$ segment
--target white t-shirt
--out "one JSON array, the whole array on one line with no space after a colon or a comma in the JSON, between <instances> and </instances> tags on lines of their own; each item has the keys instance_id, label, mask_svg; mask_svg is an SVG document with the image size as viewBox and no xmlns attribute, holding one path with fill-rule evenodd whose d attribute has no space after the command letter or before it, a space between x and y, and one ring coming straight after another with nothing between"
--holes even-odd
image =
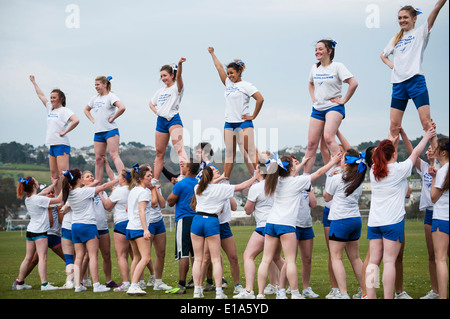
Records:
<instances>
[{"instance_id":1,"label":"white t-shirt","mask_svg":"<svg viewBox=\"0 0 450 319\"><path fill-rule=\"evenodd\" d=\"M95 195L95 187L84 187L82 188L77 188L70 191L67 201L71 207L72 211L72 224L78 223L85 224L90 224L97 225L93 207L94 203L93 199Z\"/></svg>"},{"instance_id":2,"label":"white t-shirt","mask_svg":"<svg viewBox=\"0 0 450 319\"><path fill-rule=\"evenodd\" d=\"M311 180L310 176L290 176L286 177L279 177L277 186L274 195L274 202L273 206L266 223L296 227L298 213L300 209L300 202L303 190L308 190L311 186Z\"/></svg>"},{"instance_id":3,"label":"white t-shirt","mask_svg":"<svg viewBox=\"0 0 450 319\"><path fill-rule=\"evenodd\" d=\"M94 133L110 131L119 127L116 122L109 123L108 119L114 116L116 112L116 106L114 106L115 101L116 102L120 100L114 93L110 92L108 94L101 96L97 94L91 98L88 104L91 108L91 114L95 120L94 127Z\"/></svg>"},{"instance_id":4,"label":"white t-shirt","mask_svg":"<svg viewBox=\"0 0 450 319\"><path fill-rule=\"evenodd\" d=\"M337 174L331 178L329 183L325 190L328 194L333 195L333 199L328 218L330 220L337 220L349 218L360 217L360 213L358 204L363 188L363 184L353 191L353 193L346 197L345 191L346 185L342 178L342 174Z\"/></svg>"},{"instance_id":5,"label":"white t-shirt","mask_svg":"<svg viewBox=\"0 0 450 319\"><path fill-rule=\"evenodd\" d=\"M95 216L97 223L97 229L100 230L107 230L108 228L106 211L99 195L98 194L94 196L93 201L93 207ZM109 198L108 197L105 191L102 194L105 199Z\"/></svg>"},{"instance_id":6,"label":"white t-shirt","mask_svg":"<svg viewBox=\"0 0 450 319\"><path fill-rule=\"evenodd\" d=\"M391 83L400 83L405 81L416 75L423 75L424 73L422 67L423 55L428 43L430 33L428 30L428 23L426 22L419 27L404 33L403 37L394 47L393 42L395 35L387 45L383 52L384 57L387 57L392 54L394 58L393 61L394 67L391 73Z\"/></svg>"},{"instance_id":7,"label":"white t-shirt","mask_svg":"<svg viewBox=\"0 0 450 319\"><path fill-rule=\"evenodd\" d=\"M334 165L326 172L325 177L326 175L325 185L325 189L326 189L330 181L333 176L333 171L337 170L341 172L342 170L342 168L337 166L338 165ZM328 201L324 201L324 203L325 207L330 208L331 208L332 200Z\"/></svg>"},{"instance_id":8,"label":"white t-shirt","mask_svg":"<svg viewBox=\"0 0 450 319\"><path fill-rule=\"evenodd\" d=\"M39 233L43 233L48 231L50 227L49 222L48 208L50 203L50 198L43 196L37 195L33 195L26 198L25 201L25 205L27 209L28 213L30 217L30 221L27 227L27 232Z\"/></svg>"},{"instance_id":9,"label":"white t-shirt","mask_svg":"<svg viewBox=\"0 0 450 319\"><path fill-rule=\"evenodd\" d=\"M230 199L224 202L224 205L222 211L219 215L219 223L222 224L227 223L231 221L231 206ZM227 180L223 180L218 184L229 185L229 181Z\"/></svg>"},{"instance_id":10,"label":"white t-shirt","mask_svg":"<svg viewBox=\"0 0 450 319\"><path fill-rule=\"evenodd\" d=\"M255 207L254 214L257 228L265 227L268 216L273 206L274 201L273 196L269 197L266 197L265 190L265 180L251 186L248 193L247 199L255 203Z\"/></svg>"},{"instance_id":11,"label":"white t-shirt","mask_svg":"<svg viewBox=\"0 0 450 319\"><path fill-rule=\"evenodd\" d=\"M368 226L372 227L376 227L395 224L402 221L406 212L405 209L405 198L407 193L408 187L407 177L411 176L411 171L413 167L412 161L409 158L403 162L388 164L388 176L387 176L379 181L376 181L372 170L370 170L370 178L372 191L370 212L369 210Z\"/></svg>"},{"instance_id":12,"label":"white t-shirt","mask_svg":"<svg viewBox=\"0 0 450 319\"><path fill-rule=\"evenodd\" d=\"M437 219L442 220L449 221L449 190L446 190L434 205L433 215L433 219ZM434 186L441 189L444 183L449 168L449 164L447 163L439 169L436 175L435 185Z\"/></svg>"},{"instance_id":13,"label":"white t-shirt","mask_svg":"<svg viewBox=\"0 0 450 319\"><path fill-rule=\"evenodd\" d=\"M157 115L165 118L169 121L177 114L179 113L179 107L184 91L184 87L181 92L178 92L178 87L175 82L170 88L165 87L161 88L156 92L151 101L157 110Z\"/></svg>"},{"instance_id":14,"label":"white t-shirt","mask_svg":"<svg viewBox=\"0 0 450 319\"><path fill-rule=\"evenodd\" d=\"M231 123L240 123L245 121L242 118L243 115L250 115L249 104L251 96L258 92L258 89L248 82L247 81L233 82L227 77L225 83L226 88L225 93L226 106L225 117L225 121Z\"/></svg>"},{"instance_id":15,"label":"white t-shirt","mask_svg":"<svg viewBox=\"0 0 450 319\"><path fill-rule=\"evenodd\" d=\"M61 227L65 229L71 230L72 226L72 209L69 209L64 215Z\"/></svg>"},{"instance_id":16,"label":"white t-shirt","mask_svg":"<svg viewBox=\"0 0 450 319\"><path fill-rule=\"evenodd\" d=\"M68 108L62 106L56 109L52 109L53 107L51 102L47 102L46 106L47 112L47 123L46 142L45 142L47 146L58 145L66 145L70 146L69 138L66 134L62 138L59 133L66 130L70 123L69 118L75 113Z\"/></svg>"},{"instance_id":17,"label":"white t-shirt","mask_svg":"<svg viewBox=\"0 0 450 319\"><path fill-rule=\"evenodd\" d=\"M159 201L156 207L153 207L152 208L151 203L150 201L148 205L149 207L149 214L148 223L154 223L159 222L162 218L162 214L161 209L159 205ZM158 189L159 193L162 194L161 189ZM150 193L151 195L151 190Z\"/></svg>"},{"instance_id":18,"label":"white t-shirt","mask_svg":"<svg viewBox=\"0 0 450 319\"><path fill-rule=\"evenodd\" d=\"M126 186L120 186L114 189L111 194L109 198L111 202L115 203L115 205L113 209L113 213L114 223L117 224L124 221L128 220L128 214L126 210L127 207L128 197L130 191L128 185L124 185Z\"/></svg>"},{"instance_id":19,"label":"white t-shirt","mask_svg":"<svg viewBox=\"0 0 450 319\"><path fill-rule=\"evenodd\" d=\"M58 218L58 211L55 205L53 208L52 206L52 212L53 222L51 226L47 232L48 235L54 235L60 237L61 237L61 225ZM59 205L58 203L57 205Z\"/></svg>"},{"instance_id":20,"label":"white t-shirt","mask_svg":"<svg viewBox=\"0 0 450 319\"><path fill-rule=\"evenodd\" d=\"M420 170L416 169L417 172L420 176L422 180L422 187L420 201L420 205L419 209L424 212L427 208L428 209L432 210L434 205L432 201L431 200L431 193L432 177L428 172L428 170L430 166L430 164L420 159Z\"/></svg>"},{"instance_id":21,"label":"white t-shirt","mask_svg":"<svg viewBox=\"0 0 450 319\"><path fill-rule=\"evenodd\" d=\"M197 203L196 208L196 212L201 212L209 214L214 214L219 215L221 212L226 201L227 201L234 196L235 185L217 184L209 184L206 188L201 195L197 195L197 191L198 185L195 186L194 189L195 194Z\"/></svg>"},{"instance_id":22,"label":"white t-shirt","mask_svg":"<svg viewBox=\"0 0 450 319\"><path fill-rule=\"evenodd\" d=\"M343 64L338 62L332 62L331 64L325 67L321 65L318 68L316 63L312 66L309 77L309 81L314 84L314 94L316 101L313 106L316 110L323 111L335 106L340 105L329 100L336 97L341 98L342 96L342 83L346 80L353 77L353 76Z\"/></svg>"},{"instance_id":23,"label":"white t-shirt","mask_svg":"<svg viewBox=\"0 0 450 319\"><path fill-rule=\"evenodd\" d=\"M147 188L139 186L135 186L129 193L128 200L128 219L129 221L127 225L127 229L134 230L143 230L139 214L139 202L148 202L145 210L146 223L147 227L149 223L149 217L150 213L149 208L151 205L151 191Z\"/></svg>"},{"instance_id":24,"label":"white t-shirt","mask_svg":"<svg viewBox=\"0 0 450 319\"><path fill-rule=\"evenodd\" d=\"M312 220L310 202L309 194L307 190L303 190L301 193L300 203L299 210L297 217L297 222L296 226L302 228L307 228L312 227Z\"/></svg>"}]
</instances>

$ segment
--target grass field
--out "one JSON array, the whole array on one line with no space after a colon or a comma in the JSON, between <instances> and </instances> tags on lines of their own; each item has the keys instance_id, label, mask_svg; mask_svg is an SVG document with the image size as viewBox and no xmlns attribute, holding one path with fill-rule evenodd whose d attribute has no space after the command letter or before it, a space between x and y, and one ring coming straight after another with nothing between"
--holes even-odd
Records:
<instances>
[{"instance_id":1,"label":"grass field","mask_svg":"<svg viewBox=\"0 0 450 319\"><path fill-rule=\"evenodd\" d=\"M132 299L136 298L145 299L191 299L193 292L189 289L186 295L168 295L160 291L153 291L151 287L147 289L147 295L143 297L131 297L125 293L111 292L94 294L91 287L85 292L76 294L72 291L63 290L44 292L39 290L40 281L36 268L26 280L27 284L32 285L33 289L29 290L15 291L11 287L18 274L19 267L25 255L25 232L14 231L12 232L0 232L0 299ZM422 221L406 221L406 245L403 262L404 266L404 289L415 299L422 297L431 289L428 271L428 257L426 248ZM328 254L321 224L315 224L314 230L316 236L314 244L310 287L323 298L330 290L327 266ZM178 279L178 264L173 257L175 233L168 230L165 266L163 277L163 281L169 285L176 286ZM65 265L63 261L49 250L48 259L48 280L58 286L63 286L65 279ZM242 255L254 227L239 226L232 228L237 247L241 272L241 282L245 287L245 281L243 269ZM348 290L350 295L357 293L358 285L349 262L345 258ZM367 227L363 225L362 236L360 242L360 254L363 261L369 246L366 237ZM117 283L121 281L112 242L111 247L113 266L113 278ZM232 286L229 264L224 254L224 267L225 277ZM100 282L104 283L104 275L101 269L101 255L99 261L99 268ZM301 288L301 260L298 256L299 283ZM232 299L233 288L228 287L224 292ZM214 292L205 292L205 299L216 297ZM382 287L377 292L380 299L382 296ZM256 261L258 266L261 259L261 254ZM145 276L147 281L149 273L146 269ZM255 290L258 288L255 282Z\"/></svg>"}]
</instances>

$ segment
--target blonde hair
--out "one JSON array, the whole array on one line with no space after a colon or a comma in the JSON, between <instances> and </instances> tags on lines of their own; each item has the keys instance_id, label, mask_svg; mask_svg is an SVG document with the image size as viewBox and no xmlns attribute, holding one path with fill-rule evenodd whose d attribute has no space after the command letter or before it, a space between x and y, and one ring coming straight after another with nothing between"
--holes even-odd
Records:
<instances>
[{"instance_id":1,"label":"blonde hair","mask_svg":"<svg viewBox=\"0 0 450 319\"><path fill-rule=\"evenodd\" d=\"M102 83L102 84L106 84L106 89L109 93L111 90L111 84L110 79L111 81L112 77L100 76L99 76L95 78L95 81L98 81Z\"/></svg>"}]
</instances>

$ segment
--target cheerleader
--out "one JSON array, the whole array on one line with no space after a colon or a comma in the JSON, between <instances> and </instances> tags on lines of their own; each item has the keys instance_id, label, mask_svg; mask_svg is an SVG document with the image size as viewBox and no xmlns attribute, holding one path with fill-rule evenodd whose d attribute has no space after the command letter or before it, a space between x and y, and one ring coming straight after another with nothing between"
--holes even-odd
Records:
<instances>
[{"instance_id":1,"label":"cheerleader","mask_svg":"<svg viewBox=\"0 0 450 319\"><path fill-rule=\"evenodd\" d=\"M372 156L373 166L370 172L370 177L372 192L371 205L369 215L367 237L369 241L369 248L370 252L369 261L366 272L367 299L376 299L376 290L373 283L374 277L378 272L378 267L382 259L384 267L383 274L384 298L392 300L393 296L396 274L395 263L400 251L404 237L404 221L405 209L404 200L407 190L407 179L410 175L414 164L430 139L436 135L434 128L430 128L426 133L421 141L416 147L408 159L403 162L397 163L397 155L396 148L393 142L389 140L384 140L380 142Z\"/></svg>"},{"instance_id":2,"label":"cheerleader","mask_svg":"<svg viewBox=\"0 0 450 319\"><path fill-rule=\"evenodd\" d=\"M431 192L431 197L434 207L432 225L432 237L436 262L436 269L439 295L439 299L447 299L448 275L448 270L447 261L449 245L449 155L450 149L448 137L442 137L438 139L438 146L435 152L435 157L441 162L442 166L436 173L436 169L430 168L429 172L433 177Z\"/></svg>"},{"instance_id":3,"label":"cheerleader","mask_svg":"<svg viewBox=\"0 0 450 319\"><path fill-rule=\"evenodd\" d=\"M183 125L179 113L179 109L184 90L184 85L182 77L182 65L187 59L183 57L179 60L178 65L165 65L161 67L160 72L161 80L166 86L158 90L153 97L149 104L150 109L158 116L155 137L156 156L154 166L154 176L153 185L158 185L160 176L164 166L164 156L170 138L174 147L177 152L180 166L181 173L183 164L187 162L187 156L184 148L183 137Z\"/></svg>"},{"instance_id":4,"label":"cheerleader","mask_svg":"<svg viewBox=\"0 0 450 319\"><path fill-rule=\"evenodd\" d=\"M250 174L252 175L258 162L257 150L255 144L253 120L257 117L263 105L264 99L258 89L249 82L242 80L242 74L245 68L245 64L240 60L236 60L227 65L226 71L221 63L216 56L213 47L209 47L208 50L212 57L214 65L218 72L221 81L226 87L225 95L226 105L224 133L225 147L226 147L225 154L224 175L229 180L234 164L236 153L236 143L238 143L240 150ZM252 115L249 108L250 97L254 98L256 102L255 108Z\"/></svg>"},{"instance_id":5,"label":"cheerleader","mask_svg":"<svg viewBox=\"0 0 450 319\"><path fill-rule=\"evenodd\" d=\"M79 123L79 119L73 112L73 111L66 107L66 96L61 90L57 89L52 90L50 97L50 101L48 101L43 92L36 83L34 75L30 75L30 80L33 84L36 92L39 98L46 108L47 114L47 123L46 144L49 148L49 164L52 181L57 181L54 193L59 194L61 189L60 172L69 169L70 143L67 134L75 128Z\"/></svg>"},{"instance_id":6,"label":"cheerleader","mask_svg":"<svg viewBox=\"0 0 450 319\"><path fill-rule=\"evenodd\" d=\"M50 198L44 195L53 188L57 181L54 179L54 184L46 190L37 195L39 184L37 180L29 175L25 178L20 178L17 187L17 198L22 199L25 195L25 205L30 217L30 221L27 227L26 238L26 255L20 266L19 274L12 288L18 290L33 288L24 282L28 268L36 251L39 260L38 265L39 274L41 281L41 291L49 291L59 289L47 282L47 253L48 245L49 217L48 210L52 205L61 203L61 194L56 198Z\"/></svg>"},{"instance_id":7,"label":"cheerleader","mask_svg":"<svg viewBox=\"0 0 450 319\"><path fill-rule=\"evenodd\" d=\"M122 101L111 90L111 83L112 77L98 76L95 80L95 88L98 94L92 97L89 101L84 110L84 114L94 125L94 148L96 164L95 165L95 179L99 181L103 181L104 171L104 159L107 150L115 165L116 171L121 171L124 167L119 152L120 136L118 126L115 120L124 113L126 109Z\"/></svg>"},{"instance_id":8,"label":"cheerleader","mask_svg":"<svg viewBox=\"0 0 450 319\"><path fill-rule=\"evenodd\" d=\"M401 8L398 13L398 22L401 29L390 41L381 54L381 60L392 70L391 75L391 81L393 86L390 113L390 135L394 138L398 137L404 113L409 99L412 99L418 111L421 123L425 132L432 126L430 113L429 96L424 74L422 67L423 55L429 40L430 32L440 11L447 1L445 0L439 0L430 14L426 22L417 28L415 27L418 17L423 12L419 9L408 5ZM436 137L431 142L433 149L436 147ZM389 60L389 55L393 55L393 61Z\"/></svg>"},{"instance_id":9,"label":"cheerleader","mask_svg":"<svg viewBox=\"0 0 450 319\"><path fill-rule=\"evenodd\" d=\"M242 190L251 186L258 176L258 173L250 179L238 185L217 184L221 179L219 171L208 165L203 171L202 177L198 185L195 186L195 195L192 202L192 208L197 212L191 226L191 238L195 256L193 268L194 288L194 298L203 298L202 283L203 278L202 267L205 244L208 245L213 266L213 274L216 285L216 299L225 299L228 297L223 293L222 284L222 269L221 256L220 223L218 217L226 201L233 197L234 192Z\"/></svg>"}]
</instances>

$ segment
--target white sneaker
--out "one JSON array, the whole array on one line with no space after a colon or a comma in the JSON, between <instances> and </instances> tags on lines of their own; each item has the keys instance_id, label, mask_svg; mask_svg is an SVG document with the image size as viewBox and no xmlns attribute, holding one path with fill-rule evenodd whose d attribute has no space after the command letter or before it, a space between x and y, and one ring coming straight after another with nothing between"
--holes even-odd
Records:
<instances>
[{"instance_id":1,"label":"white sneaker","mask_svg":"<svg viewBox=\"0 0 450 319\"><path fill-rule=\"evenodd\" d=\"M432 290L430 290L425 296L420 298L421 299L439 299L439 294L436 293Z\"/></svg>"},{"instance_id":2,"label":"white sneaker","mask_svg":"<svg viewBox=\"0 0 450 319\"><path fill-rule=\"evenodd\" d=\"M395 295L394 299L414 299L405 292L407 291L403 291L399 293L395 293Z\"/></svg>"},{"instance_id":3,"label":"white sneaker","mask_svg":"<svg viewBox=\"0 0 450 319\"><path fill-rule=\"evenodd\" d=\"M278 290L278 286L274 286L270 284L269 284L265 287L264 292L265 295L276 294Z\"/></svg>"},{"instance_id":4,"label":"white sneaker","mask_svg":"<svg viewBox=\"0 0 450 319\"><path fill-rule=\"evenodd\" d=\"M233 295L234 294L238 294L243 291L245 291L245 288L240 284L238 284L238 285L234 287Z\"/></svg>"},{"instance_id":5,"label":"white sneaker","mask_svg":"<svg viewBox=\"0 0 450 319\"><path fill-rule=\"evenodd\" d=\"M327 299L333 299L333 298L336 294L337 292L338 294L339 290L338 288L331 288L331 291L324 297Z\"/></svg>"},{"instance_id":6,"label":"white sneaker","mask_svg":"<svg viewBox=\"0 0 450 319\"><path fill-rule=\"evenodd\" d=\"M233 296L234 299L254 299L256 298L253 291L249 292L245 289L244 289L238 293L239 294Z\"/></svg>"},{"instance_id":7,"label":"white sneaker","mask_svg":"<svg viewBox=\"0 0 450 319\"><path fill-rule=\"evenodd\" d=\"M77 293L78 292L82 292L87 290L87 288L82 285L78 287L77 288L76 286L74 291Z\"/></svg>"},{"instance_id":8,"label":"white sneaker","mask_svg":"<svg viewBox=\"0 0 450 319\"><path fill-rule=\"evenodd\" d=\"M343 295L339 290L332 298L329 299L350 299L350 296L347 294Z\"/></svg>"},{"instance_id":9,"label":"white sneaker","mask_svg":"<svg viewBox=\"0 0 450 319\"><path fill-rule=\"evenodd\" d=\"M146 293L145 291L140 288L138 284L131 284L126 293L130 295L145 295Z\"/></svg>"},{"instance_id":10,"label":"white sneaker","mask_svg":"<svg viewBox=\"0 0 450 319\"><path fill-rule=\"evenodd\" d=\"M156 278L155 280L155 276L150 276L150 277L146 285L148 287L150 287L154 286Z\"/></svg>"},{"instance_id":11,"label":"white sneaker","mask_svg":"<svg viewBox=\"0 0 450 319\"><path fill-rule=\"evenodd\" d=\"M158 179L152 178L151 182L152 186L153 186L155 187L160 186L160 181Z\"/></svg>"},{"instance_id":12,"label":"white sneaker","mask_svg":"<svg viewBox=\"0 0 450 319\"><path fill-rule=\"evenodd\" d=\"M85 287L92 287L92 283L90 279L84 279L86 280L82 280L82 285Z\"/></svg>"},{"instance_id":13,"label":"white sneaker","mask_svg":"<svg viewBox=\"0 0 450 319\"><path fill-rule=\"evenodd\" d=\"M12 289L17 290L27 290L32 288L32 286L26 284L25 282L21 285L17 284L18 281L16 280L12 286Z\"/></svg>"},{"instance_id":14,"label":"white sneaker","mask_svg":"<svg viewBox=\"0 0 450 319\"><path fill-rule=\"evenodd\" d=\"M198 289L194 288L194 292L193 297L195 299L200 299L204 298L203 291L203 289L201 288Z\"/></svg>"},{"instance_id":15,"label":"white sneaker","mask_svg":"<svg viewBox=\"0 0 450 319\"><path fill-rule=\"evenodd\" d=\"M48 282L46 286L42 286L41 284L41 291L47 291L58 290L59 288L60 287L56 287L52 285L49 283Z\"/></svg>"},{"instance_id":16,"label":"white sneaker","mask_svg":"<svg viewBox=\"0 0 450 319\"><path fill-rule=\"evenodd\" d=\"M306 298L317 298L320 296L314 292L311 287L309 287L307 288L302 291L302 295Z\"/></svg>"},{"instance_id":17,"label":"white sneaker","mask_svg":"<svg viewBox=\"0 0 450 319\"><path fill-rule=\"evenodd\" d=\"M358 293L353 295L352 298L353 299L362 299L363 295L361 288L359 286L358 291Z\"/></svg>"},{"instance_id":18,"label":"white sneaker","mask_svg":"<svg viewBox=\"0 0 450 319\"><path fill-rule=\"evenodd\" d=\"M62 286L58 288L61 289L73 289L74 287L74 282L72 281L68 281Z\"/></svg>"},{"instance_id":19,"label":"white sneaker","mask_svg":"<svg viewBox=\"0 0 450 319\"><path fill-rule=\"evenodd\" d=\"M216 298L214 299L228 299L228 296L222 291L218 292L217 290L216 292Z\"/></svg>"},{"instance_id":20,"label":"white sneaker","mask_svg":"<svg viewBox=\"0 0 450 319\"><path fill-rule=\"evenodd\" d=\"M258 294L256 298L257 299L266 299L265 295L261 294Z\"/></svg>"},{"instance_id":21,"label":"white sneaker","mask_svg":"<svg viewBox=\"0 0 450 319\"><path fill-rule=\"evenodd\" d=\"M170 290L174 287L170 286L168 286L168 285L162 282L158 283L155 282L153 289L153 290L157 291L155 290L164 290L162 291Z\"/></svg>"},{"instance_id":22,"label":"white sneaker","mask_svg":"<svg viewBox=\"0 0 450 319\"><path fill-rule=\"evenodd\" d=\"M288 299L286 295L286 289L281 289L277 291L276 294L276 299Z\"/></svg>"},{"instance_id":23,"label":"white sneaker","mask_svg":"<svg viewBox=\"0 0 450 319\"><path fill-rule=\"evenodd\" d=\"M114 292L121 292L125 291L126 293L130 287L130 283L123 283L118 287L113 289Z\"/></svg>"},{"instance_id":24,"label":"white sneaker","mask_svg":"<svg viewBox=\"0 0 450 319\"><path fill-rule=\"evenodd\" d=\"M110 288L105 286L106 285L102 285L98 283L99 284L94 284L93 287L93 292L96 293L105 292L110 291Z\"/></svg>"},{"instance_id":25,"label":"white sneaker","mask_svg":"<svg viewBox=\"0 0 450 319\"><path fill-rule=\"evenodd\" d=\"M295 290L293 293L291 290L291 299L305 299L305 297L301 294L300 294L298 290Z\"/></svg>"}]
</instances>

